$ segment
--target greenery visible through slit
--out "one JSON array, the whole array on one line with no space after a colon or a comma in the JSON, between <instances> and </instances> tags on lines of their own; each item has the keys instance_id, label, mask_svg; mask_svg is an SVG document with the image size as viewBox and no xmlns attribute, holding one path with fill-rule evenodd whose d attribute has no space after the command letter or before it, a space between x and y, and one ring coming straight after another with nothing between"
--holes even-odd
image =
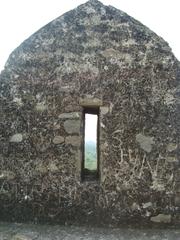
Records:
<instances>
[{"instance_id":1,"label":"greenery visible through slit","mask_svg":"<svg viewBox=\"0 0 180 240\"><path fill-rule=\"evenodd\" d=\"M97 115L91 114L87 114L86 112L85 119L85 161L84 165L85 169L92 170L97 170Z\"/></svg>"}]
</instances>

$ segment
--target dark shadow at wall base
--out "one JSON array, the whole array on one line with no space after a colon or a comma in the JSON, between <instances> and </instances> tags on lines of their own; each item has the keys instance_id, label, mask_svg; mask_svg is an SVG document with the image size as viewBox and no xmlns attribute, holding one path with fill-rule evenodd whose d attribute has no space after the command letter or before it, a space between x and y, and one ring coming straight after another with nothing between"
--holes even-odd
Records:
<instances>
[{"instance_id":1,"label":"dark shadow at wall base","mask_svg":"<svg viewBox=\"0 0 180 240\"><path fill-rule=\"evenodd\" d=\"M100 211L96 214L91 212L87 215L82 209L78 208L76 210L62 211L57 214L50 212L46 214L38 214L32 210L32 207L25 206L21 207L19 207L7 209L8 208L1 208L0 213L0 221L7 222L31 223L38 224L44 224L57 225L55 224L64 225L84 226L101 227L108 227L139 228L147 228L163 229L167 228L178 229L180 228L180 217L178 213L174 216L173 222L169 223L154 223L149 220L151 219L146 219L138 215L130 217L124 216L121 217L117 220L113 220L111 214L107 212L105 213Z\"/></svg>"}]
</instances>

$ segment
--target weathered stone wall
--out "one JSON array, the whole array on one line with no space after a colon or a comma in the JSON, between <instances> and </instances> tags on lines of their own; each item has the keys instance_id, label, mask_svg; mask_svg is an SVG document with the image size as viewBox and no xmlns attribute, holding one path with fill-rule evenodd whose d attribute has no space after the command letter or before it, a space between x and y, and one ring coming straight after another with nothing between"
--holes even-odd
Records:
<instances>
[{"instance_id":1,"label":"weathered stone wall","mask_svg":"<svg viewBox=\"0 0 180 240\"><path fill-rule=\"evenodd\" d=\"M3 219L71 221L75 222L90 221L121 223L126 221L161 222L179 223L180 198L179 151L180 115L180 65L172 53L167 43L146 27L126 14L112 7L103 5L97 1L90 1L56 19L41 29L24 42L10 55L5 68L0 77L0 215ZM82 121L83 104L100 106L100 181L81 181L82 141L83 130Z\"/></svg>"}]
</instances>

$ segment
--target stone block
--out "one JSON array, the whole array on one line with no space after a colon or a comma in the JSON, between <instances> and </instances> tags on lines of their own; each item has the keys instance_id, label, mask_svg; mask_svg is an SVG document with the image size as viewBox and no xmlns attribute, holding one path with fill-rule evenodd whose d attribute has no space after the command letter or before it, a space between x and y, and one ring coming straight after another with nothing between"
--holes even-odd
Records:
<instances>
[{"instance_id":1,"label":"stone block","mask_svg":"<svg viewBox=\"0 0 180 240\"><path fill-rule=\"evenodd\" d=\"M37 172L44 174L48 172L48 170L47 166L46 166L41 163L37 165L35 169Z\"/></svg>"},{"instance_id":2,"label":"stone block","mask_svg":"<svg viewBox=\"0 0 180 240\"><path fill-rule=\"evenodd\" d=\"M12 180L16 177L15 176L14 172L10 171L2 170L4 171L0 171L0 180L4 179L3 180L5 179L6 180Z\"/></svg>"},{"instance_id":3,"label":"stone block","mask_svg":"<svg viewBox=\"0 0 180 240\"><path fill-rule=\"evenodd\" d=\"M152 207L152 203L151 202L147 202L142 204L143 205L143 209L150 208Z\"/></svg>"},{"instance_id":4,"label":"stone block","mask_svg":"<svg viewBox=\"0 0 180 240\"><path fill-rule=\"evenodd\" d=\"M17 234L15 235L10 239L15 240L32 240L32 238L26 236L21 234Z\"/></svg>"},{"instance_id":5,"label":"stone block","mask_svg":"<svg viewBox=\"0 0 180 240\"><path fill-rule=\"evenodd\" d=\"M63 113L59 115L59 118L62 119L79 119L80 117L80 113L78 112L71 112L69 113Z\"/></svg>"},{"instance_id":6,"label":"stone block","mask_svg":"<svg viewBox=\"0 0 180 240\"><path fill-rule=\"evenodd\" d=\"M35 107L38 112L42 112L46 110L47 110L47 105L44 104L46 103L37 103L36 107Z\"/></svg>"},{"instance_id":7,"label":"stone block","mask_svg":"<svg viewBox=\"0 0 180 240\"><path fill-rule=\"evenodd\" d=\"M156 215L158 216L151 217L151 219L149 219L153 222L158 223L170 223L171 221L171 215L161 214Z\"/></svg>"},{"instance_id":8,"label":"stone block","mask_svg":"<svg viewBox=\"0 0 180 240\"><path fill-rule=\"evenodd\" d=\"M55 136L53 140L53 143L56 144L60 144L64 142L64 137L60 136Z\"/></svg>"},{"instance_id":9,"label":"stone block","mask_svg":"<svg viewBox=\"0 0 180 240\"><path fill-rule=\"evenodd\" d=\"M64 123L64 127L66 132L69 134L75 133L79 133L80 131L80 121L78 120L66 120Z\"/></svg>"},{"instance_id":10,"label":"stone block","mask_svg":"<svg viewBox=\"0 0 180 240\"><path fill-rule=\"evenodd\" d=\"M140 133L136 135L136 140L140 145L141 148L145 151L149 153L151 152L152 148L152 144L154 144L153 137L143 135L143 134Z\"/></svg>"},{"instance_id":11,"label":"stone block","mask_svg":"<svg viewBox=\"0 0 180 240\"><path fill-rule=\"evenodd\" d=\"M66 136L65 143L68 144L72 144L70 145L75 146L79 147L81 143L81 138L78 136L68 136L67 138Z\"/></svg>"},{"instance_id":12,"label":"stone block","mask_svg":"<svg viewBox=\"0 0 180 240\"><path fill-rule=\"evenodd\" d=\"M50 163L48 166L48 170L52 172L57 172L59 170L55 163Z\"/></svg>"},{"instance_id":13,"label":"stone block","mask_svg":"<svg viewBox=\"0 0 180 240\"><path fill-rule=\"evenodd\" d=\"M109 107L105 106L101 107L100 108L100 113L103 115L107 114L109 111Z\"/></svg>"},{"instance_id":14,"label":"stone block","mask_svg":"<svg viewBox=\"0 0 180 240\"><path fill-rule=\"evenodd\" d=\"M166 158L166 161L170 163L178 163L180 161L175 157L170 156Z\"/></svg>"},{"instance_id":15,"label":"stone block","mask_svg":"<svg viewBox=\"0 0 180 240\"><path fill-rule=\"evenodd\" d=\"M175 206L180 207L180 192L178 193L176 193L175 198Z\"/></svg>"},{"instance_id":16,"label":"stone block","mask_svg":"<svg viewBox=\"0 0 180 240\"><path fill-rule=\"evenodd\" d=\"M169 143L167 147L167 151L170 152L172 152L176 150L177 148L177 144L175 143Z\"/></svg>"},{"instance_id":17,"label":"stone block","mask_svg":"<svg viewBox=\"0 0 180 240\"><path fill-rule=\"evenodd\" d=\"M15 135L11 136L10 141L11 142L19 143L23 141L23 135L20 133L16 133L18 134L13 134Z\"/></svg>"},{"instance_id":18,"label":"stone block","mask_svg":"<svg viewBox=\"0 0 180 240\"><path fill-rule=\"evenodd\" d=\"M92 106L93 107L94 106L99 107L97 106L102 106L103 104L102 100L97 98L81 98L80 101L80 105L83 106L88 106L86 107L90 106L88 107Z\"/></svg>"}]
</instances>

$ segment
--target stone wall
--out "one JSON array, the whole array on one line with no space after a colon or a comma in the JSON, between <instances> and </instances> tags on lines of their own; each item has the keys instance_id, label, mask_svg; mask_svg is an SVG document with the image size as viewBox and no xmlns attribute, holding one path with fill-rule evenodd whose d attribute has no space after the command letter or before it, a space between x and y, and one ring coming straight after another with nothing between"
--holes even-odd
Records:
<instances>
[{"instance_id":1,"label":"stone wall","mask_svg":"<svg viewBox=\"0 0 180 240\"><path fill-rule=\"evenodd\" d=\"M39 220L65 222L93 222L117 224L128 222L179 223L180 197L179 139L180 127L180 65L166 42L140 23L126 14L110 6L105 6L98 1L94 0L86 3L56 19L41 29L21 44L10 56L0 78L0 217L7 220ZM100 179L96 181L81 181L82 146L83 142L83 108L85 106L100 106Z\"/></svg>"}]
</instances>

